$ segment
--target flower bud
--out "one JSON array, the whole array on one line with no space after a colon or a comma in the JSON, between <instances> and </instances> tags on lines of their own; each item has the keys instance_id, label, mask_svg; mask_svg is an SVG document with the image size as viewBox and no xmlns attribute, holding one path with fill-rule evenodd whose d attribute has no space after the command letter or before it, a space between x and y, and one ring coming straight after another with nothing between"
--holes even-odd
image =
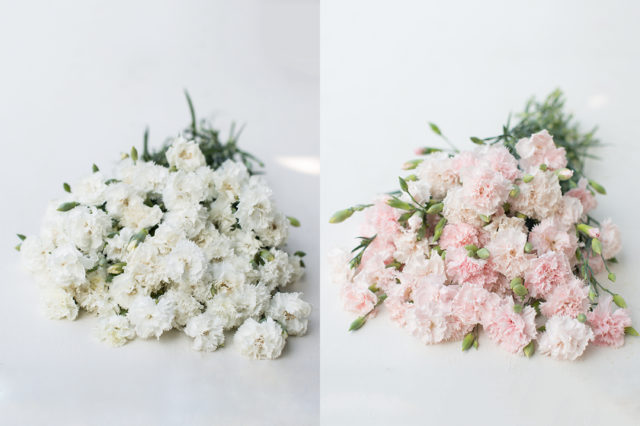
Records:
<instances>
[{"instance_id":1,"label":"flower bud","mask_svg":"<svg viewBox=\"0 0 640 426\"><path fill-rule=\"evenodd\" d=\"M540 165L539 168L539 169L543 171L547 171L548 167L545 163L544 163Z\"/></svg>"},{"instance_id":2,"label":"flower bud","mask_svg":"<svg viewBox=\"0 0 640 426\"><path fill-rule=\"evenodd\" d=\"M513 309L515 313L522 313L523 309L523 306L520 304L514 304Z\"/></svg>"},{"instance_id":3,"label":"flower bud","mask_svg":"<svg viewBox=\"0 0 640 426\"><path fill-rule=\"evenodd\" d=\"M490 223L492 218L486 215L480 214L479 216L482 221L486 224Z\"/></svg>"},{"instance_id":4,"label":"flower bud","mask_svg":"<svg viewBox=\"0 0 640 426\"><path fill-rule=\"evenodd\" d=\"M260 251L260 257L266 261L272 261L276 258L275 257L271 251L264 249Z\"/></svg>"},{"instance_id":5,"label":"flower bud","mask_svg":"<svg viewBox=\"0 0 640 426\"><path fill-rule=\"evenodd\" d=\"M529 174L525 174L522 179L524 183L528 183L532 181L533 179L533 175Z\"/></svg>"},{"instance_id":6,"label":"flower bud","mask_svg":"<svg viewBox=\"0 0 640 426\"><path fill-rule=\"evenodd\" d=\"M337 212L330 218L329 223L333 223L333 224L342 222L347 219L353 215L354 211L351 207L347 209L341 210Z\"/></svg>"},{"instance_id":7,"label":"flower bud","mask_svg":"<svg viewBox=\"0 0 640 426\"><path fill-rule=\"evenodd\" d=\"M616 280L616 275L614 273L610 273L608 274L608 278L611 282L615 282Z\"/></svg>"},{"instance_id":8,"label":"flower bud","mask_svg":"<svg viewBox=\"0 0 640 426\"><path fill-rule=\"evenodd\" d=\"M427 214L435 214L439 213L443 210L444 204L445 203L440 202L430 206L427 210Z\"/></svg>"},{"instance_id":9,"label":"flower bud","mask_svg":"<svg viewBox=\"0 0 640 426\"><path fill-rule=\"evenodd\" d=\"M513 286L513 292L520 297L523 297L527 295L528 293L528 291L524 285L520 284Z\"/></svg>"},{"instance_id":10,"label":"flower bud","mask_svg":"<svg viewBox=\"0 0 640 426\"><path fill-rule=\"evenodd\" d=\"M405 177L404 180L408 182L413 182L418 180L417 176L414 174L412 174Z\"/></svg>"},{"instance_id":11,"label":"flower bud","mask_svg":"<svg viewBox=\"0 0 640 426\"><path fill-rule=\"evenodd\" d=\"M515 286L519 285L523 285L523 279L520 277L514 277L510 282L510 287L512 290Z\"/></svg>"},{"instance_id":12,"label":"flower bud","mask_svg":"<svg viewBox=\"0 0 640 426\"><path fill-rule=\"evenodd\" d=\"M594 190L600 194L605 195L606 193L606 191L604 187L598 183L592 180L588 180L589 184Z\"/></svg>"},{"instance_id":13,"label":"flower bud","mask_svg":"<svg viewBox=\"0 0 640 426\"><path fill-rule=\"evenodd\" d=\"M415 209L412 205L397 198L390 198L387 202L388 205L394 208L397 208L403 210L409 211Z\"/></svg>"},{"instance_id":14,"label":"flower bud","mask_svg":"<svg viewBox=\"0 0 640 426\"><path fill-rule=\"evenodd\" d=\"M530 358L535 352L535 344L533 340L532 339L523 349L523 351L526 357Z\"/></svg>"},{"instance_id":15,"label":"flower bud","mask_svg":"<svg viewBox=\"0 0 640 426\"><path fill-rule=\"evenodd\" d=\"M616 295L613 295L613 300L616 305L622 308L626 308L627 306L626 302L623 297L618 294L614 294Z\"/></svg>"},{"instance_id":16,"label":"flower bud","mask_svg":"<svg viewBox=\"0 0 640 426\"><path fill-rule=\"evenodd\" d=\"M576 229L583 234L591 238L599 238L600 236L600 230L597 228L591 226L584 223L579 223L581 224L576 225Z\"/></svg>"},{"instance_id":17,"label":"flower bud","mask_svg":"<svg viewBox=\"0 0 640 426\"><path fill-rule=\"evenodd\" d=\"M625 327L624 331L626 335L637 336L639 336L640 334L631 326L627 327Z\"/></svg>"},{"instance_id":18,"label":"flower bud","mask_svg":"<svg viewBox=\"0 0 640 426\"><path fill-rule=\"evenodd\" d=\"M558 176L559 181L564 181L568 180L573 176L573 172L572 170L567 168L562 169L556 171L557 178Z\"/></svg>"},{"instance_id":19,"label":"flower bud","mask_svg":"<svg viewBox=\"0 0 640 426\"><path fill-rule=\"evenodd\" d=\"M516 212L515 216L521 219L526 220L527 218L528 217L524 214L520 212Z\"/></svg>"},{"instance_id":20,"label":"flower bud","mask_svg":"<svg viewBox=\"0 0 640 426\"><path fill-rule=\"evenodd\" d=\"M475 341L475 336L473 332L468 332L464 337L462 343L462 351L466 351L472 346L474 341Z\"/></svg>"},{"instance_id":21,"label":"flower bud","mask_svg":"<svg viewBox=\"0 0 640 426\"><path fill-rule=\"evenodd\" d=\"M484 248L482 248L476 251L476 256L481 259L485 260L489 258L490 257L490 253L488 249Z\"/></svg>"},{"instance_id":22,"label":"flower bud","mask_svg":"<svg viewBox=\"0 0 640 426\"><path fill-rule=\"evenodd\" d=\"M510 190L509 195L509 196L513 198L517 197L520 193L520 189L518 185L514 185L512 189Z\"/></svg>"},{"instance_id":23,"label":"flower bud","mask_svg":"<svg viewBox=\"0 0 640 426\"><path fill-rule=\"evenodd\" d=\"M57 208L57 211L64 212L68 211L78 206L80 204L77 202L66 202L62 204Z\"/></svg>"},{"instance_id":24,"label":"flower bud","mask_svg":"<svg viewBox=\"0 0 640 426\"><path fill-rule=\"evenodd\" d=\"M288 216L287 217L287 218L291 226L296 227L300 227L300 223L299 220L294 217Z\"/></svg>"},{"instance_id":25,"label":"flower bud","mask_svg":"<svg viewBox=\"0 0 640 426\"><path fill-rule=\"evenodd\" d=\"M444 227L447 221L444 217L439 220L434 229L433 242L437 242L441 236Z\"/></svg>"},{"instance_id":26,"label":"flower bud","mask_svg":"<svg viewBox=\"0 0 640 426\"><path fill-rule=\"evenodd\" d=\"M600 240L597 238L593 238L591 242L591 247L593 252L599 255L602 253L602 246Z\"/></svg>"},{"instance_id":27,"label":"flower bud","mask_svg":"<svg viewBox=\"0 0 640 426\"><path fill-rule=\"evenodd\" d=\"M595 302L597 295L597 293L592 289L594 288L590 288L589 291L588 296L591 302Z\"/></svg>"},{"instance_id":28,"label":"flower bud","mask_svg":"<svg viewBox=\"0 0 640 426\"><path fill-rule=\"evenodd\" d=\"M438 148L427 147L423 147L421 148L416 148L415 153L417 155L428 155L432 153L439 152L443 151L442 150Z\"/></svg>"},{"instance_id":29,"label":"flower bud","mask_svg":"<svg viewBox=\"0 0 640 426\"><path fill-rule=\"evenodd\" d=\"M416 160L411 160L404 163L402 167L405 170L412 170L416 168L423 160L421 159L414 159Z\"/></svg>"},{"instance_id":30,"label":"flower bud","mask_svg":"<svg viewBox=\"0 0 640 426\"><path fill-rule=\"evenodd\" d=\"M351 323L350 328L349 326L349 331L354 331L359 329L365 324L366 320L367 319L363 316L359 317Z\"/></svg>"},{"instance_id":31,"label":"flower bud","mask_svg":"<svg viewBox=\"0 0 640 426\"><path fill-rule=\"evenodd\" d=\"M524 252L527 253L531 253L531 252L533 249L533 247L531 243L529 242L527 242L524 247Z\"/></svg>"},{"instance_id":32,"label":"flower bud","mask_svg":"<svg viewBox=\"0 0 640 426\"><path fill-rule=\"evenodd\" d=\"M580 313L576 318L579 322L584 323L585 323L587 319L585 314L584 313Z\"/></svg>"},{"instance_id":33,"label":"flower bud","mask_svg":"<svg viewBox=\"0 0 640 426\"><path fill-rule=\"evenodd\" d=\"M113 264L107 268L107 273L111 274L112 275L118 275L122 274L125 266L126 266L126 262L121 262Z\"/></svg>"}]
</instances>

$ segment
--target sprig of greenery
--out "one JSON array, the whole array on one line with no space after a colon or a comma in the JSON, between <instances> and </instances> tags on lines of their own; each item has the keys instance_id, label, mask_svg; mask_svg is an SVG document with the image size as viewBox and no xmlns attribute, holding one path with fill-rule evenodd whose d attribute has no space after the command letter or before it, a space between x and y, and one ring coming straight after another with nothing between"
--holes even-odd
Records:
<instances>
[{"instance_id":1,"label":"sprig of greenery","mask_svg":"<svg viewBox=\"0 0 640 426\"><path fill-rule=\"evenodd\" d=\"M599 158L591 153L592 149L603 146L599 139L595 137L597 126L587 132L582 132L579 123L575 121L573 114L565 112L565 99L561 90L556 89L542 101L538 101L533 97L527 101L523 112L516 116L519 120L515 125L511 126L511 114L502 129L502 134L482 139L474 137L471 138L474 143L480 143L484 142L494 144L502 142L516 158L520 158L515 150L515 144L522 138L526 138L537 132L545 129L551 134L556 145L565 148L568 162L567 167L575 171L572 180L577 181L584 173L585 162L587 158Z\"/></svg>"},{"instance_id":2,"label":"sprig of greenery","mask_svg":"<svg viewBox=\"0 0 640 426\"><path fill-rule=\"evenodd\" d=\"M352 253L357 252L355 256L350 260L349 265L351 269L356 269L361 263L363 255L365 251L376 237L376 235L370 237L358 237L360 240L360 244L351 251Z\"/></svg>"},{"instance_id":3,"label":"sprig of greenery","mask_svg":"<svg viewBox=\"0 0 640 426\"><path fill-rule=\"evenodd\" d=\"M236 130L236 124L232 123L227 140L223 141L219 130L215 129L209 121L197 119L192 100L185 89L185 94L190 114L190 125L183 130L182 134L186 139L195 141L199 146L209 166L215 170L229 159L242 162L247 168L250 174L258 174L262 172L255 169L258 167L264 167L263 163L253 155L239 148L238 141L244 127ZM149 151L149 129L147 128L144 133L142 154L141 158L145 161L152 161L159 165L169 167L166 157L166 153L171 143L171 139L167 140L158 151Z\"/></svg>"}]
</instances>

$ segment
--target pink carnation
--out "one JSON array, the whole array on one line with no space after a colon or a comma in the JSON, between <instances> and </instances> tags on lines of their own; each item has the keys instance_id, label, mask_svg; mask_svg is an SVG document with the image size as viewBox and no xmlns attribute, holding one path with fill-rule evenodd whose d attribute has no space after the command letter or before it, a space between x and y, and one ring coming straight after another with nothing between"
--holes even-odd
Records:
<instances>
[{"instance_id":1,"label":"pink carnation","mask_svg":"<svg viewBox=\"0 0 640 426\"><path fill-rule=\"evenodd\" d=\"M598 305L593 310L587 314L587 318L595 336L594 342L596 345L605 346L621 347L624 343L625 328L631 326L631 319L626 309L618 309L613 312L613 299L611 295L607 294L603 294L599 299Z\"/></svg>"},{"instance_id":2,"label":"pink carnation","mask_svg":"<svg viewBox=\"0 0 640 426\"><path fill-rule=\"evenodd\" d=\"M498 277L498 273L494 271L489 262L486 260L472 258L467 255L467 251L463 248L452 249L447 251L445 262L447 275L454 283L461 284L468 284L475 285L487 288L491 288L497 281Z\"/></svg>"},{"instance_id":3,"label":"pink carnation","mask_svg":"<svg viewBox=\"0 0 640 426\"><path fill-rule=\"evenodd\" d=\"M486 246L490 253L490 258L495 269L499 272L503 274L509 279L519 276L522 276L528 265L528 258L533 256L524 252L524 247L527 241L527 235L518 228L510 227L497 230L492 239Z\"/></svg>"},{"instance_id":4,"label":"pink carnation","mask_svg":"<svg viewBox=\"0 0 640 426\"><path fill-rule=\"evenodd\" d=\"M455 224L447 224L444 228L441 236L438 242L441 248L446 250L463 247L470 244L475 244L477 247L481 245L480 239L481 231L479 228L465 223L459 223Z\"/></svg>"},{"instance_id":5,"label":"pink carnation","mask_svg":"<svg viewBox=\"0 0 640 426\"><path fill-rule=\"evenodd\" d=\"M540 305L540 310L544 316L549 317L556 315L561 316L575 317L581 313L586 313L589 306L588 291L588 287L584 285L583 281L574 278L565 284L556 286L547 297L546 301Z\"/></svg>"},{"instance_id":6,"label":"pink carnation","mask_svg":"<svg viewBox=\"0 0 640 426\"><path fill-rule=\"evenodd\" d=\"M469 170L476 166L480 162L477 154L471 151L464 151L459 153L452 158L452 168L459 174L463 173L464 171Z\"/></svg>"},{"instance_id":7,"label":"pink carnation","mask_svg":"<svg viewBox=\"0 0 640 426\"><path fill-rule=\"evenodd\" d=\"M490 338L511 353L518 353L536 336L535 311L531 306L525 307L521 314L515 312L513 299L509 298L495 306L485 317L482 324Z\"/></svg>"},{"instance_id":8,"label":"pink carnation","mask_svg":"<svg viewBox=\"0 0 640 426\"><path fill-rule=\"evenodd\" d=\"M509 152L507 148L502 145L492 145L494 146L487 147L483 154L484 154L484 159L487 160L490 165L491 169L501 174L505 178L513 182L517 178L522 174L518 168L518 162L513 155Z\"/></svg>"},{"instance_id":9,"label":"pink carnation","mask_svg":"<svg viewBox=\"0 0 640 426\"><path fill-rule=\"evenodd\" d=\"M587 188L588 180L582 177L578 182L578 186L568 191L565 195L579 199L582 205L583 209L583 214L586 214L590 211L597 207L597 201L592 193Z\"/></svg>"},{"instance_id":10,"label":"pink carnation","mask_svg":"<svg viewBox=\"0 0 640 426\"><path fill-rule=\"evenodd\" d=\"M552 219L546 219L541 221L538 225L534 226L529 235L529 241L537 252L540 255L550 251L560 252L566 255L569 260L575 258L575 252L577 248L578 240L575 233L570 233L564 230L562 226Z\"/></svg>"},{"instance_id":11,"label":"pink carnation","mask_svg":"<svg viewBox=\"0 0 640 426\"><path fill-rule=\"evenodd\" d=\"M532 297L538 298L545 297L557 286L565 284L573 277L570 264L566 256L562 253L551 251L531 260L525 273L525 285Z\"/></svg>"},{"instance_id":12,"label":"pink carnation","mask_svg":"<svg viewBox=\"0 0 640 426\"><path fill-rule=\"evenodd\" d=\"M474 325L482 322L482 316L486 311L494 308L501 300L499 296L481 287L466 284L461 286L454 299L452 305L452 310L462 323L469 325Z\"/></svg>"},{"instance_id":13,"label":"pink carnation","mask_svg":"<svg viewBox=\"0 0 640 426\"><path fill-rule=\"evenodd\" d=\"M496 212L497 210L506 200L512 187L511 182L506 179L500 174L488 168L482 167L473 169L464 177L462 191L464 201L479 214L490 216Z\"/></svg>"},{"instance_id":14,"label":"pink carnation","mask_svg":"<svg viewBox=\"0 0 640 426\"><path fill-rule=\"evenodd\" d=\"M381 258L385 261L390 260L395 249L394 238L403 231L397 220L398 216L397 209L393 208L386 203L388 197L384 197L376 201L375 205L369 208L366 215L366 219L361 229L361 235L368 236L377 236L363 254L362 264L366 264L370 258Z\"/></svg>"},{"instance_id":15,"label":"pink carnation","mask_svg":"<svg viewBox=\"0 0 640 426\"><path fill-rule=\"evenodd\" d=\"M526 171L539 168L540 165L545 164L551 170L555 170L563 168L567 166L566 152L564 148L557 148L551 136L546 129L534 134L529 138L524 138L518 141L516 145L516 150L520 157L520 165Z\"/></svg>"},{"instance_id":16,"label":"pink carnation","mask_svg":"<svg viewBox=\"0 0 640 426\"><path fill-rule=\"evenodd\" d=\"M344 309L359 316L362 316L373 309L377 301L377 296L371 291L368 288L362 281L353 281L355 282L343 284L341 288L341 296L343 303Z\"/></svg>"},{"instance_id":17,"label":"pink carnation","mask_svg":"<svg viewBox=\"0 0 640 426\"><path fill-rule=\"evenodd\" d=\"M606 260L615 257L620 252L622 247L620 231L617 225L612 222L610 218L606 218L600 225L600 236L599 238L602 244L602 254Z\"/></svg>"}]
</instances>

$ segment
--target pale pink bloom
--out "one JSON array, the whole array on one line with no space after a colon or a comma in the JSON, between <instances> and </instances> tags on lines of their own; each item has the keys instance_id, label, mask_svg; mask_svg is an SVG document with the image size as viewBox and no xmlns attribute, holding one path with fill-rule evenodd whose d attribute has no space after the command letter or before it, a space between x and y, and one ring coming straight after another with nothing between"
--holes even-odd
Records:
<instances>
[{"instance_id":1,"label":"pale pink bloom","mask_svg":"<svg viewBox=\"0 0 640 426\"><path fill-rule=\"evenodd\" d=\"M480 238L482 231L480 228L464 223L459 223L455 224L447 224L444 228L441 236L438 242L441 248L446 250L463 247L467 245L474 244L477 246L481 246Z\"/></svg>"},{"instance_id":2,"label":"pale pink bloom","mask_svg":"<svg viewBox=\"0 0 640 426\"><path fill-rule=\"evenodd\" d=\"M521 313L516 313L513 308L514 303L512 298L507 298L484 315L482 325L491 339L506 350L512 353L519 353L530 341L536 337L535 311L531 306L526 306Z\"/></svg>"},{"instance_id":3,"label":"pale pink bloom","mask_svg":"<svg viewBox=\"0 0 640 426\"><path fill-rule=\"evenodd\" d=\"M529 235L529 241L537 252L540 255L550 251L560 252L566 255L569 260L575 259L575 252L577 248L578 242L577 236L572 232L570 233L565 230L553 219L544 219L537 225L533 227Z\"/></svg>"},{"instance_id":4,"label":"pale pink bloom","mask_svg":"<svg viewBox=\"0 0 640 426\"><path fill-rule=\"evenodd\" d=\"M556 286L553 289L548 295L545 301L540 306L541 313L546 317L550 317L556 315L562 315L571 317L575 317L581 313L586 313L590 305L588 297L588 288L583 281L574 277L567 283Z\"/></svg>"},{"instance_id":5,"label":"pale pink bloom","mask_svg":"<svg viewBox=\"0 0 640 426\"><path fill-rule=\"evenodd\" d=\"M496 271L500 272L509 279L523 275L528 265L528 259L534 256L524 253L524 247L527 241L527 234L518 229L510 227L500 229L496 232L491 240L486 246L490 253L490 259Z\"/></svg>"},{"instance_id":6,"label":"pale pink bloom","mask_svg":"<svg viewBox=\"0 0 640 426\"><path fill-rule=\"evenodd\" d=\"M600 239L602 246L602 254L606 260L615 257L620 252L622 247L620 231L617 225L613 223L610 218L606 218L600 225Z\"/></svg>"},{"instance_id":7,"label":"pale pink bloom","mask_svg":"<svg viewBox=\"0 0 640 426\"><path fill-rule=\"evenodd\" d=\"M498 278L498 273L492 267L490 263L486 260L472 258L467 255L467 251L463 248L452 249L447 251L445 262L447 275L453 283L460 284L467 284L476 285L487 288L491 288L496 282Z\"/></svg>"},{"instance_id":8,"label":"pale pink bloom","mask_svg":"<svg viewBox=\"0 0 640 426\"><path fill-rule=\"evenodd\" d=\"M359 316L364 315L373 309L377 301L377 297L368 287L367 283L357 278L352 283L344 283L341 287L341 298L343 302L344 309Z\"/></svg>"},{"instance_id":9,"label":"pale pink bloom","mask_svg":"<svg viewBox=\"0 0 640 426\"><path fill-rule=\"evenodd\" d=\"M501 174L505 178L512 181L520 177L521 173L518 167L518 162L513 155L509 152L507 148L502 145L490 145L481 150L482 157L490 164L491 169Z\"/></svg>"},{"instance_id":10,"label":"pale pink bloom","mask_svg":"<svg viewBox=\"0 0 640 426\"><path fill-rule=\"evenodd\" d=\"M566 153L564 147L557 148L551 136L546 129L534 134L529 138L524 138L518 141L515 147L517 152L520 156L520 164L522 168L527 171L537 168L543 164L547 165L548 169L553 170L564 168L567 164Z\"/></svg>"},{"instance_id":11,"label":"pale pink bloom","mask_svg":"<svg viewBox=\"0 0 640 426\"><path fill-rule=\"evenodd\" d=\"M389 197L384 196L377 199L374 205L366 210L365 219L360 231L361 235L368 236L378 235L384 238L388 238L402 231L402 229L397 220L400 214L401 214L399 210L392 207L387 204Z\"/></svg>"},{"instance_id":12,"label":"pale pink bloom","mask_svg":"<svg viewBox=\"0 0 640 426\"><path fill-rule=\"evenodd\" d=\"M498 295L478 286L463 284L459 289L452 303L452 311L459 319L463 323L467 325L474 325L480 323L485 312L494 308L501 300Z\"/></svg>"},{"instance_id":13,"label":"pale pink bloom","mask_svg":"<svg viewBox=\"0 0 640 426\"><path fill-rule=\"evenodd\" d=\"M430 187L430 193L434 199L441 200L445 197L449 189L457 185L459 180L458 173L454 167L453 159L443 152L439 152L428 155L418 166L414 171L419 180L428 183Z\"/></svg>"},{"instance_id":14,"label":"pale pink bloom","mask_svg":"<svg viewBox=\"0 0 640 426\"><path fill-rule=\"evenodd\" d=\"M578 182L577 187L572 189L568 191L565 195L579 199L583 207L583 213L586 214L597 207L597 201L591 191L587 189L588 180L585 178L581 178Z\"/></svg>"},{"instance_id":15,"label":"pale pink bloom","mask_svg":"<svg viewBox=\"0 0 640 426\"><path fill-rule=\"evenodd\" d=\"M480 161L476 152L470 151L462 151L454 156L452 159L452 167L459 175L464 174L478 165Z\"/></svg>"},{"instance_id":16,"label":"pale pink bloom","mask_svg":"<svg viewBox=\"0 0 640 426\"><path fill-rule=\"evenodd\" d=\"M500 206L507 200L509 193L512 188L511 182L498 173L488 168L483 167L479 167L469 171L463 178L463 199L471 208L475 210L477 215L483 215L490 216L495 213Z\"/></svg>"},{"instance_id":17,"label":"pale pink bloom","mask_svg":"<svg viewBox=\"0 0 640 426\"><path fill-rule=\"evenodd\" d=\"M443 214L446 218L449 224L462 223L470 224L478 227L484 224L475 208L465 201L464 188L461 186L457 186L450 189L443 200L444 204Z\"/></svg>"},{"instance_id":18,"label":"pale pink bloom","mask_svg":"<svg viewBox=\"0 0 640 426\"><path fill-rule=\"evenodd\" d=\"M598 305L593 310L587 314L588 321L595 335L594 344L602 346L606 346L621 347L624 343L625 328L631 326L631 320L627 309L617 309L614 311L613 299L611 295L605 293L599 297Z\"/></svg>"},{"instance_id":19,"label":"pale pink bloom","mask_svg":"<svg viewBox=\"0 0 640 426\"><path fill-rule=\"evenodd\" d=\"M535 298L544 298L557 286L566 284L573 276L569 262L565 254L553 251L550 251L530 261L524 276L525 284L531 296Z\"/></svg>"},{"instance_id":20,"label":"pale pink bloom","mask_svg":"<svg viewBox=\"0 0 640 426\"><path fill-rule=\"evenodd\" d=\"M546 355L559 360L574 360L581 356L588 344L593 338L594 334L588 326L574 318L565 316L553 316L545 323L545 332L541 334L538 340L538 349L541 354Z\"/></svg>"},{"instance_id":21,"label":"pale pink bloom","mask_svg":"<svg viewBox=\"0 0 640 426\"><path fill-rule=\"evenodd\" d=\"M562 197L562 201L558 211L554 214L554 219L559 226L568 231L573 228L576 223L580 222L583 215L583 210L582 203L577 198L566 195Z\"/></svg>"},{"instance_id":22,"label":"pale pink bloom","mask_svg":"<svg viewBox=\"0 0 640 426\"><path fill-rule=\"evenodd\" d=\"M516 198L510 197L508 201L511 205L513 211L519 212L536 219L541 220L557 214L562 207L562 193L558 178L554 172L537 169L530 172L534 178L529 183L519 182L520 193Z\"/></svg>"}]
</instances>

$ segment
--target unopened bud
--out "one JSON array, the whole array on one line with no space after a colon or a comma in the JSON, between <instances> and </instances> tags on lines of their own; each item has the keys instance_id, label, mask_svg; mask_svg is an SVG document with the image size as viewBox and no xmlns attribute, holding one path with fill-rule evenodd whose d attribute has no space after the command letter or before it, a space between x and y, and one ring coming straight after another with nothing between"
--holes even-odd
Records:
<instances>
[{"instance_id":1,"label":"unopened bud","mask_svg":"<svg viewBox=\"0 0 640 426\"><path fill-rule=\"evenodd\" d=\"M580 313L576 318L579 322L584 323L586 322L587 318L585 314L584 313Z\"/></svg>"},{"instance_id":2,"label":"unopened bud","mask_svg":"<svg viewBox=\"0 0 640 426\"><path fill-rule=\"evenodd\" d=\"M107 268L107 273L111 274L112 275L118 275L122 274L125 266L126 266L126 262L120 262L112 265Z\"/></svg>"},{"instance_id":3,"label":"unopened bud","mask_svg":"<svg viewBox=\"0 0 640 426\"><path fill-rule=\"evenodd\" d=\"M591 226L584 223L579 223L581 224L576 225L576 229L580 232L587 236L591 238L599 238L600 236L600 230L597 228Z\"/></svg>"},{"instance_id":4,"label":"unopened bud","mask_svg":"<svg viewBox=\"0 0 640 426\"><path fill-rule=\"evenodd\" d=\"M402 167L405 170L412 170L416 168L419 164L423 162L423 159L414 159L416 160L411 160L404 163Z\"/></svg>"},{"instance_id":5,"label":"unopened bud","mask_svg":"<svg viewBox=\"0 0 640 426\"><path fill-rule=\"evenodd\" d=\"M294 217L288 216L287 217L287 218L291 226L295 227L299 227L300 225L300 223L298 219Z\"/></svg>"},{"instance_id":6,"label":"unopened bud","mask_svg":"<svg viewBox=\"0 0 640 426\"><path fill-rule=\"evenodd\" d=\"M440 202L430 206L427 210L427 214L435 214L439 213L443 210L444 204L445 203Z\"/></svg>"},{"instance_id":7,"label":"unopened bud","mask_svg":"<svg viewBox=\"0 0 640 426\"><path fill-rule=\"evenodd\" d=\"M365 324L366 320L366 318L362 316L360 317L359 317L351 323L350 328L349 326L349 331L354 331L359 329Z\"/></svg>"},{"instance_id":8,"label":"unopened bud","mask_svg":"<svg viewBox=\"0 0 640 426\"><path fill-rule=\"evenodd\" d=\"M518 185L514 185L512 189L510 190L509 195L509 196L513 198L517 197L520 193L520 189Z\"/></svg>"},{"instance_id":9,"label":"unopened bud","mask_svg":"<svg viewBox=\"0 0 640 426\"><path fill-rule=\"evenodd\" d=\"M545 171L548 169L548 166L544 163L539 166L540 170Z\"/></svg>"},{"instance_id":10,"label":"unopened bud","mask_svg":"<svg viewBox=\"0 0 640 426\"><path fill-rule=\"evenodd\" d=\"M476 251L476 256L481 259L485 260L489 258L490 257L490 253L488 249L484 248L482 248Z\"/></svg>"},{"instance_id":11,"label":"unopened bud","mask_svg":"<svg viewBox=\"0 0 640 426\"><path fill-rule=\"evenodd\" d=\"M610 273L608 274L608 278L611 282L615 282L616 280L616 275L614 273Z\"/></svg>"},{"instance_id":12,"label":"unopened bud","mask_svg":"<svg viewBox=\"0 0 640 426\"><path fill-rule=\"evenodd\" d=\"M606 193L606 191L604 187L598 183L592 180L588 180L589 184L594 190L600 194L605 195Z\"/></svg>"},{"instance_id":13,"label":"unopened bud","mask_svg":"<svg viewBox=\"0 0 640 426\"><path fill-rule=\"evenodd\" d=\"M513 309L515 313L521 313L523 310L523 306L520 304L514 304Z\"/></svg>"},{"instance_id":14,"label":"unopened bud","mask_svg":"<svg viewBox=\"0 0 640 426\"><path fill-rule=\"evenodd\" d=\"M134 164L137 162L138 158L138 153L136 148L134 147L132 147L131 150L131 157Z\"/></svg>"},{"instance_id":15,"label":"unopened bud","mask_svg":"<svg viewBox=\"0 0 640 426\"><path fill-rule=\"evenodd\" d=\"M341 210L337 212L330 218L329 223L333 223L333 224L342 222L347 219L353 215L354 211L351 207L347 209Z\"/></svg>"},{"instance_id":16,"label":"unopened bud","mask_svg":"<svg viewBox=\"0 0 640 426\"><path fill-rule=\"evenodd\" d=\"M627 306L626 302L622 296L618 294L616 294L613 296L613 300L616 305L622 308L626 308Z\"/></svg>"},{"instance_id":17,"label":"unopened bud","mask_svg":"<svg viewBox=\"0 0 640 426\"><path fill-rule=\"evenodd\" d=\"M523 279L520 277L514 277L510 282L510 287L512 290L515 286L519 285L523 285Z\"/></svg>"},{"instance_id":18,"label":"unopened bud","mask_svg":"<svg viewBox=\"0 0 640 426\"><path fill-rule=\"evenodd\" d=\"M533 179L533 175L529 174L525 174L522 179L524 183L528 183L532 181Z\"/></svg>"},{"instance_id":19,"label":"unopened bud","mask_svg":"<svg viewBox=\"0 0 640 426\"><path fill-rule=\"evenodd\" d=\"M523 351L526 357L530 358L535 352L535 344L533 340L532 339L523 349Z\"/></svg>"},{"instance_id":20,"label":"unopened bud","mask_svg":"<svg viewBox=\"0 0 640 426\"><path fill-rule=\"evenodd\" d=\"M557 170L556 173L557 176L560 181L564 181L569 180L572 176L573 178L573 172L572 170L567 168L562 168L564 169Z\"/></svg>"},{"instance_id":21,"label":"unopened bud","mask_svg":"<svg viewBox=\"0 0 640 426\"><path fill-rule=\"evenodd\" d=\"M466 351L472 346L475 339L475 336L473 332L470 332L465 335L462 342L462 351Z\"/></svg>"},{"instance_id":22,"label":"unopened bud","mask_svg":"<svg viewBox=\"0 0 640 426\"><path fill-rule=\"evenodd\" d=\"M527 295L528 293L528 291L524 285L520 284L517 285L513 287L513 292L520 297L523 297Z\"/></svg>"},{"instance_id":23,"label":"unopened bud","mask_svg":"<svg viewBox=\"0 0 640 426\"><path fill-rule=\"evenodd\" d=\"M524 247L524 252L526 253L530 253L533 249L533 247L531 243L529 242L527 242Z\"/></svg>"},{"instance_id":24,"label":"unopened bud","mask_svg":"<svg viewBox=\"0 0 640 426\"><path fill-rule=\"evenodd\" d=\"M591 243L591 247L593 252L599 255L602 253L602 246L600 240L597 238L593 238Z\"/></svg>"}]
</instances>

